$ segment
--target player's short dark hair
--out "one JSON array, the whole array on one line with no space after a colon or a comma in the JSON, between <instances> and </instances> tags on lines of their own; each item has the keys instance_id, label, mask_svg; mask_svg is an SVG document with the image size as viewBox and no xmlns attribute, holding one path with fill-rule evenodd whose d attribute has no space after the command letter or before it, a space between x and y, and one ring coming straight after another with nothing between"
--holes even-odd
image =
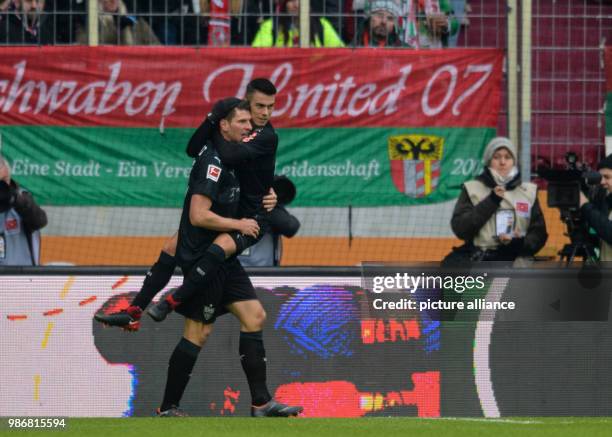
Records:
<instances>
[{"instance_id":1,"label":"player's short dark hair","mask_svg":"<svg viewBox=\"0 0 612 437\"><path fill-rule=\"evenodd\" d=\"M228 113L224 119L228 121L229 122L231 122L236 115L238 110L250 111L250 106L247 100L241 100L239 104L236 106Z\"/></svg>"},{"instance_id":2,"label":"player's short dark hair","mask_svg":"<svg viewBox=\"0 0 612 437\"><path fill-rule=\"evenodd\" d=\"M256 91L258 91L264 94L269 96L273 96L277 94L277 90L273 83L269 80L264 78L255 78L247 84L246 92L246 96L249 97Z\"/></svg>"}]
</instances>

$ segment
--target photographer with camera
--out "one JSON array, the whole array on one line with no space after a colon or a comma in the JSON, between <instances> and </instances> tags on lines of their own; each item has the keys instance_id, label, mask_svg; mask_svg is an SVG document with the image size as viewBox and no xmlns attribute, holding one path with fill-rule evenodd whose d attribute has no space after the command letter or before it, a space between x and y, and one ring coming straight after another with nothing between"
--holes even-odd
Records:
<instances>
[{"instance_id":1,"label":"photographer with camera","mask_svg":"<svg viewBox=\"0 0 612 437\"><path fill-rule=\"evenodd\" d=\"M40 229L47 225L47 216L45 212L36 202L31 194L22 188L12 179L9 165L0 155L0 266L31 266L39 264L40 244Z\"/></svg>"},{"instance_id":2,"label":"photographer with camera","mask_svg":"<svg viewBox=\"0 0 612 437\"><path fill-rule=\"evenodd\" d=\"M600 184L588 198L581 190L580 195L580 211L587 224L594 230L599 241L600 253L599 260L608 262L612 261L612 153L599 163L598 170L601 176Z\"/></svg>"},{"instance_id":3,"label":"photographer with camera","mask_svg":"<svg viewBox=\"0 0 612 437\"><path fill-rule=\"evenodd\" d=\"M483 159L485 170L474 180L465 183L454 210L451 222L452 229L456 236L465 241L464 245L456 248L444 259L443 264L449 265L475 261L513 261L519 257L531 257L543 247L548 236L544 219L537 197L537 186L532 183L521 183L521 178L517 163L516 148L508 138L496 137L490 141L484 152Z\"/></svg>"}]
</instances>

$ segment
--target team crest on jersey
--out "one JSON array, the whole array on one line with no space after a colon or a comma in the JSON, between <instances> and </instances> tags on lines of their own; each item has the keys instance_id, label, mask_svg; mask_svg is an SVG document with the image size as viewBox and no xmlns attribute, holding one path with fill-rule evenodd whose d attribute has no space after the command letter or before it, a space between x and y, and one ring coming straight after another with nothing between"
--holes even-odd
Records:
<instances>
[{"instance_id":1,"label":"team crest on jersey","mask_svg":"<svg viewBox=\"0 0 612 437\"><path fill-rule=\"evenodd\" d=\"M213 317L215 310L214 306L211 304L209 305L205 305L203 309L203 314L204 320L208 321L209 320Z\"/></svg>"},{"instance_id":2,"label":"team crest on jersey","mask_svg":"<svg viewBox=\"0 0 612 437\"><path fill-rule=\"evenodd\" d=\"M432 135L411 134L388 137L388 152L390 161L392 181L399 191L409 197L422 198L434 192L437 187L440 176L440 165L443 152L444 138Z\"/></svg>"},{"instance_id":3,"label":"team crest on jersey","mask_svg":"<svg viewBox=\"0 0 612 437\"><path fill-rule=\"evenodd\" d=\"M221 168L217 166L211 164L208 166L207 173L207 179L210 179L216 182L218 181L221 173Z\"/></svg>"}]
</instances>

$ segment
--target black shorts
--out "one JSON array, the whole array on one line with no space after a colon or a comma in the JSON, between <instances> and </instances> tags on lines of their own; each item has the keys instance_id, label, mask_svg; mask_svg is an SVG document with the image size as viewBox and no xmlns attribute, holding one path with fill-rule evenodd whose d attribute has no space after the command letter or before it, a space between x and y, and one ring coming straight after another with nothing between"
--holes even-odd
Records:
<instances>
[{"instance_id":1,"label":"black shorts","mask_svg":"<svg viewBox=\"0 0 612 437\"><path fill-rule=\"evenodd\" d=\"M238 260L234 256L222 264L212 278L207 281L205 285L206 289L199 293L189 300L181 304L177 307L176 312L187 318L209 324L214 323L216 318L228 313L227 306L235 302L258 299L255 290L246 272ZM219 296L216 302L210 302L205 293L211 289L213 295ZM183 271L186 276L188 271Z\"/></svg>"},{"instance_id":2,"label":"black shorts","mask_svg":"<svg viewBox=\"0 0 612 437\"><path fill-rule=\"evenodd\" d=\"M236 255L240 255L244 250L254 245L261 240L264 234L268 232L270 227L269 220L269 213L266 212L254 215L253 217L244 217L247 218L252 218L256 220L260 228L260 230L257 238L241 234L239 231L235 231L228 233L233 240L236 246Z\"/></svg>"}]
</instances>

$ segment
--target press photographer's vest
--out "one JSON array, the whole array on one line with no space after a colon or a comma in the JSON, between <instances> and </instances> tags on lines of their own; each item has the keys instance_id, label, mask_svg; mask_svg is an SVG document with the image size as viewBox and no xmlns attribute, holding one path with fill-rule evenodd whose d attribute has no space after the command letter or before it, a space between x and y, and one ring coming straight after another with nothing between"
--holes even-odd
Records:
<instances>
[{"instance_id":1,"label":"press photographer's vest","mask_svg":"<svg viewBox=\"0 0 612 437\"><path fill-rule=\"evenodd\" d=\"M517 231L521 236L525 236L530 223L531 214L533 206L536 200L537 192L537 185L530 183L523 183L513 190L506 191L498 209L498 210L510 210L514 212L514 224L513 231ZM499 243L496 238L496 214L493 214L481 229L474 239L473 244L482 249L492 249L498 247ZM492 190L481 182L476 180L464 183L466 190L473 205L476 205L489 196Z\"/></svg>"},{"instance_id":2,"label":"press photographer's vest","mask_svg":"<svg viewBox=\"0 0 612 437\"><path fill-rule=\"evenodd\" d=\"M13 208L4 213L0 213L0 265L21 266L29 266L38 264L40 248L40 235L38 231L30 234L24 226L20 216Z\"/></svg>"},{"instance_id":3,"label":"press photographer's vest","mask_svg":"<svg viewBox=\"0 0 612 437\"><path fill-rule=\"evenodd\" d=\"M612 245L609 244L602 240L601 239L600 254L600 260L603 261L612 261ZM612 219L612 211L610 211L609 218L611 221Z\"/></svg>"}]
</instances>

